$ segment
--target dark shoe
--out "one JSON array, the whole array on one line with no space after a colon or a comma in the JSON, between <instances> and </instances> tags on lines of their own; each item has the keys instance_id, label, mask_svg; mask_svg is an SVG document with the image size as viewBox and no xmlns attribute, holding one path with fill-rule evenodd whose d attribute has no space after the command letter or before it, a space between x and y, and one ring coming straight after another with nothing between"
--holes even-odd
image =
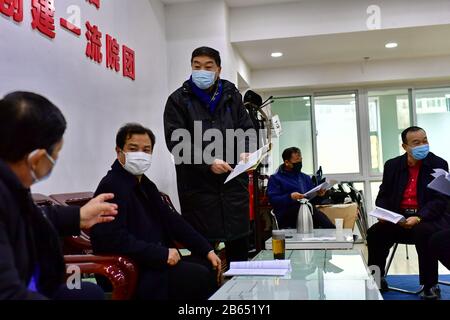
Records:
<instances>
[{"instance_id":1,"label":"dark shoe","mask_svg":"<svg viewBox=\"0 0 450 320\"><path fill-rule=\"evenodd\" d=\"M389 288L388 283L385 277L382 277L380 281L380 292L385 292L389 291Z\"/></svg>"},{"instance_id":2,"label":"dark shoe","mask_svg":"<svg viewBox=\"0 0 450 320\"><path fill-rule=\"evenodd\" d=\"M422 293L421 294L421 298L427 300L437 300L441 298L441 291L438 285L434 285L436 286L429 287L425 287Z\"/></svg>"}]
</instances>

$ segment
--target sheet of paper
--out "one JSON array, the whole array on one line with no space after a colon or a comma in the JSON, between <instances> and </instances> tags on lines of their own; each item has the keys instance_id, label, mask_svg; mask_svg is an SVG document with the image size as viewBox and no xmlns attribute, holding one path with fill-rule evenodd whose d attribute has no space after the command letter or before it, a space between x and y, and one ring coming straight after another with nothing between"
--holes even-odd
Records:
<instances>
[{"instance_id":1,"label":"sheet of paper","mask_svg":"<svg viewBox=\"0 0 450 320\"><path fill-rule=\"evenodd\" d=\"M336 241L336 237L305 237L301 239L304 241Z\"/></svg>"},{"instance_id":2,"label":"sheet of paper","mask_svg":"<svg viewBox=\"0 0 450 320\"><path fill-rule=\"evenodd\" d=\"M445 175L445 176L449 175L449 173L445 171L446 170L439 168L433 169L435 173L431 174L434 178L436 178L440 176Z\"/></svg>"},{"instance_id":3,"label":"sheet of paper","mask_svg":"<svg viewBox=\"0 0 450 320\"><path fill-rule=\"evenodd\" d=\"M445 170L439 169L434 169L435 173L431 175L436 178L428 184L428 188L432 189L448 196L450 196L450 175Z\"/></svg>"},{"instance_id":4,"label":"sheet of paper","mask_svg":"<svg viewBox=\"0 0 450 320\"><path fill-rule=\"evenodd\" d=\"M370 215L377 218L397 224L398 222L406 220L405 219L405 217L397 213L379 207L375 207L374 211L369 212L369 216Z\"/></svg>"},{"instance_id":5,"label":"sheet of paper","mask_svg":"<svg viewBox=\"0 0 450 320\"><path fill-rule=\"evenodd\" d=\"M310 199L316 196L318 191L322 190L329 190L332 186L336 184L338 182L335 180L326 180L326 181L310 190L304 194L305 197Z\"/></svg>"},{"instance_id":6,"label":"sheet of paper","mask_svg":"<svg viewBox=\"0 0 450 320\"><path fill-rule=\"evenodd\" d=\"M246 275L263 275L284 276L291 271L291 260L265 260L263 261L255 261L233 262L230 263L230 269L224 274L225 276Z\"/></svg>"},{"instance_id":7,"label":"sheet of paper","mask_svg":"<svg viewBox=\"0 0 450 320\"><path fill-rule=\"evenodd\" d=\"M240 276L238 275L245 276L249 275L272 276L284 276L290 271L286 269L229 269L228 271L224 273L224 276Z\"/></svg>"},{"instance_id":8,"label":"sheet of paper","mask_svg":"<svg viewBox=\"0 0 450 320\"><path fill-rule=\"evenodd\" d=\"M224 183L228 182L234 178L245 172L255 169L259 164L269 153L270 149L270 145L266 145L253 153L248 157L246 162L242 161L239 162L234 169L229 175L225 181Z\"/></svg>"}]
</instances>

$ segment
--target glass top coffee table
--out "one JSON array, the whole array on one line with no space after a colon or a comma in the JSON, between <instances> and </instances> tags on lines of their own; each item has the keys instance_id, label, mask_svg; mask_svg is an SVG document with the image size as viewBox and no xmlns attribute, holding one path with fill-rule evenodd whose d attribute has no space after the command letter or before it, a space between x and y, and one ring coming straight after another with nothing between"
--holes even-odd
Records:
<instances>
[{"instance_id":1,"label":"glass top coffee table","mask_svg":"<svg viewBox=\"0 0 450 320\"><path fill-rule=\"evenodd\" d=\"M292 271L287 275L282 277L276 276L235 276L225 283L210 299L215 300L383 300L375 282L369 272L361 253L357 250L286 250L286 258L291 260ZM273 255L272 251L263 250L252 260L273 260Z\"/></svg>"}]
</instances>

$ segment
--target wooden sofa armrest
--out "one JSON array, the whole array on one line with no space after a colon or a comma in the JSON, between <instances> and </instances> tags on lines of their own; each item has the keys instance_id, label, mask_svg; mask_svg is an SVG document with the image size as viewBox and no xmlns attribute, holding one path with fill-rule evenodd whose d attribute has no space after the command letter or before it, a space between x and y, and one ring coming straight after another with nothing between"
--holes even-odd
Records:
<instances>
[{"instance_id":1,"label":"wooden sofa armrest","mask_svg":"<svg viewBox=\"0 0 450 320\"><path fill-rule=\"evenodd\" d=\"M113 288L112 297L113 300L126 300L132 298L136 290L138 271L134 263L128 258L121 256L86 255L68 255L64 257L66 265L75 265L79 267L82 273L91 273L105 276L111 283Z\"/></svg>"}]
</instances>

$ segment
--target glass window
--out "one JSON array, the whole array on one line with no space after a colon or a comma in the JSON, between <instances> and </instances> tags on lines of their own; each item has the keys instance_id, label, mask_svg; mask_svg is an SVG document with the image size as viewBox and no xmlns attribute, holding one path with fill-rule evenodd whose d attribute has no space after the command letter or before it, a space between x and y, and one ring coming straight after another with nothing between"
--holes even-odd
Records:
<instances>
[{"instance_id":1,"label":"glass window","mask_svg":"<svg viewBox=\"0 0 450 320\"><path fill-rule=\"evenodd\" d=\"M382 182L380 181L375 181L377 182L372 182L370 183L372 199L372 208L376 207L375 206L375 202L378 195L379 189L380 186Z\"/></svg>"},{"instance_id":2,"label":"glass window","mask_svg":"<svg viewBox=\"0 0 450 320\"><path fill-rule=\"evenodd\" d=\"M308 174L314 174L313 166L314 162L312 138L311 103L311 96L300 97L276 98L271 107L271 111L272 115L277 114L280 119L282 130L281 137L272 139L272 159L271 174L283 163L282 158L282 153L284 149L295 146L301 149L303 160L303 167L302 171Z\"/></svg>"},{"instance_id":3,"label":"glass window","mask_svg":"<svg viewBox=\"0 0 450 320\"><path fill-rule=\"evenodd\" d=\"M322 167L325 174L333 174L356 173L360 172L359 161L359 155L356 106L356 94L339 94L341 95L320 96L315 98L315 116L317 132L317 147L318 165Z\"/></svg>"},{"instance_id":4,"label":"glass window","mask_svg":"<svg viewBox=\"0 0 450 320\"><path fill-rule=\"evenodd\" d=\"M369 119L370 129L371 170L372 174L379 174L383 172L384 163L390 159L398 156L404 152L401 146L401 139L400 135L403 130L410 126L410 107L408 91L406 88L401 90L372 91L368 93Z\"/></svg>"},{"instance_id":5,"label":"glass window","mask_svg":"<svg viewBox=\"0 0 450 320\"><path fill-rule=\"evenodd\" d=\"M450 162L450 150L449 146L450 128L450 88L438 88L436 89L429 89L417 90L415 93L416 102L417 124L426 130L428 139L430 144L430 149L432 152Z\"/></svg>"},{"instance_id":6,"label":"glass window","mask_svg":"<svg viewBox=\"0 0 450 320\"><path fill-rule=\"evenodd\" d=\"M356 182L354 183L353 184L354 188L357 190L362 192L365 197L365 193L364 184L363 182Z\"/></svg>"}]
</instances>

